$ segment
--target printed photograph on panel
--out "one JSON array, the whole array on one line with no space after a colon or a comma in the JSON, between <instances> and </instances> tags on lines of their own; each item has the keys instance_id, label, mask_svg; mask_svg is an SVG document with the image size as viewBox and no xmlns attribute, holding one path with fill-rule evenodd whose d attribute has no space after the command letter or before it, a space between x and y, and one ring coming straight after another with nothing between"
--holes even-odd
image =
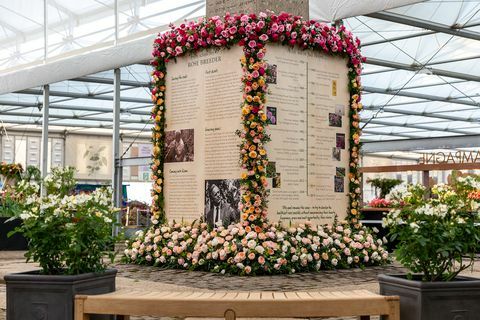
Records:
<instances>
[{"instance_id":1,"label":"printed photograph on panel","mask_svg":"<svg viewBox=\"0 0 480 320\"><path fill-rule=\"evenodd\" d=\"M269 84L276 84L277 82L277 65L275 64L267 64L267 70L266 83Z\"/></svg>"},{"instance_id":2,"label":"printed photograph on panel","mask_svg":"<svg viewBox=\"0 0 480 320\"><path fill-rule=\"evenodd\" d=\"M341 167L336 167L336 176L339 177L345 177L346 173L346 172L345 168Z\"/></svg>"},{"instance_id":3,"label":"printed photograph on panel","mask_svg":"<svg viewBox=\"0 0 480 320\"><path fill-rule=\"evenodd\" d=\"M341 149L345 149L345 134L341 133L337 133L336 136L336 147Z\"/></svg>"},{"instance_id":4,"label":"printed photograph on panel","mask_svg":"<svg viewBox=\"0 0 480 320\"><path fill-rule=\"evenodd\" d=\"M343 105L339 105L339 104L335 106L335 113L338 115L344 116L345 114L345 106Z\"/></svg>"},{"instance_id":5,"label":"printed photograph on panel","mask_svg":"<svg viewBox=\"0 0 480 320\"><path fill-rule=\"evenodd\" d=\"M205 180L205 200L204 221L207 222L210 226L219 225L227 226L233 222L238 222L240 219L240 211L238 207L240 202L240 179L221 179L219 180Z\"/></svg>"},{"instance_id":6,"label":"printed photograph on panel","mask_svg":"<svg viewBox=\"0 0 480 320\"><path fill-rule=\"evenodd\" d=\"M277 125L277 109L278 108L274 107L267 106L267 118L269 121L270 125Z\"/></svg>"},{"instance_id":7,"label":"printed photograph on panel","mask_svg":"<svg viewBox=\"0 0 480 320\"><path fill-rule=\"evenodd\" d=\"M334 179L334 192L343 193L344 191L344 178L342 177L335 176Z\"/></svg>"},{"instance_id":8,"label":"printed photograph on panel","mask_svg":"<svg viewBox=\"0 0 480 320\"><path fill-rule=\"evenodd\" d=\"M332 159L334 160L341 161L341 149L336 147L333 147L332 150Z\"/></svg>"},{"instance_id":9,"label":"printed photograph on panel","mask_svg":"<svg viewBox=\"0 0 480 320\"><path fill-rule=\"evenodd\" d=\"M272 188L280 188L281 186L281 175L280 173L276 173L274 177L273 176L272 184Z\"/></svg>"},{"instance_id":10,"label":"printed photograph on panel","mask_svg":"<svg viewBox=\"0 0 480 320\"><path fill-rule=\"evenodd\" d=\"M194 161L194 129L184 129L180 130L165 131L165 163L180 162L189 162Z\"/></svg>"},{"instance_id":11,"label":"printed photograph on panel","mask_svg":"<svg viewBox=\"0 0 480 320\"><path fill-rule=\"evenodd\" d=\"M334 113L329 113L329 126L334 127L342 127L342 116L338 114Z\"/></svg>"}]
</instances>

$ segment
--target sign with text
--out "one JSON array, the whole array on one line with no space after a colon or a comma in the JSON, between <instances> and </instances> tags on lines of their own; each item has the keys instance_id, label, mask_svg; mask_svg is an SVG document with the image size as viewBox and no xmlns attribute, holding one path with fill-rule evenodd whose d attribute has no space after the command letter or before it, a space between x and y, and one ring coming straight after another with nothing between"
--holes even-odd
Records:
<instances>
[{"instance_id":1,"label":"sign with text","mask_svg":"<svg viewBox=\"0 0 480 320\"><path fill-rule=\"evenodd\" d=\"M267 96L266 111L271 123L267 130L272 138L266 147L270 162L266 169L270 190L268 216L269 220L299 223L309 220L318 224L331 223L336 214L340 220L346 217L348 206L349 132L348 108L349 98L346 60L311 51L289 48L276 45L268 45L266 59L270 71L266 79L270 91ZM228 49L210 49L196 54L178 58L176 63L169 64L166 79L166 118L164 184L165 210L169 219L179 221L192 221L201 217L209 223L239 221L240 177L242 172L239 163L240 139L235 132L241 129L241 104L243 100L241 88L242 69L239 61L243 54L241 46Z\"/></svg>"},{"instance_id":2,"label":"sign with text","mask_svg":"<svg viewBox=\"0 0 480 320\"><path fill-rule=\"evenodd\" d=\"M453 163L480 163L480 151L457 151L453 152L441 152L423 153L421 158L419 160L419 164L430 164Z\"/></svg>"}]
</instances>

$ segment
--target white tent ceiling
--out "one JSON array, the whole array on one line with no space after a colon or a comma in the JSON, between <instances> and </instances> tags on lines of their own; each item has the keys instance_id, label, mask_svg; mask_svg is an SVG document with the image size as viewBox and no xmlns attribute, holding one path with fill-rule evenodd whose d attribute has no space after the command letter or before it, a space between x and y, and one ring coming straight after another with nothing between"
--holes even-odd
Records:
<instances>
[{"instance_id":1,"label":"white tent ceiling","mask_svg":"<svg viewBox=\"0 0 480 320\"><path fill-rule=\"evenodd\" d=\"M112 116L105 111L111 110L113 68L122 66L122 118L124 130L149 132L148 116L149 106L148 81L149 67L143 64L150 56L152 39L171 22L198 17L205 13L205 0L135 0L86 0L81 2L65 0L47 0L47 28L42 24L45 18L43 2L0 0L0 101L0 117L3 122L18 126L39 121L40 85L51 82L51 123L72 130L78 130L82 127L108 128ZM381 1L311 0L311 17L323 20L335 20L343 18L343 22L362 42L362 52L367 58L363 77L365 110L362 114L364 132L363 141L374 141L480 135L480 12L480 0Z\"/></svg>"}]
</instances>

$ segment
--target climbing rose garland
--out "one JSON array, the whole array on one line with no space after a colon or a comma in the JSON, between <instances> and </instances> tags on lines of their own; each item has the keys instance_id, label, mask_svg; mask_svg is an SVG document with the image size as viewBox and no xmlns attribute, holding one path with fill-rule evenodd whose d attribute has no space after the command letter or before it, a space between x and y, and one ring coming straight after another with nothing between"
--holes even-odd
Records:
<instances>
[{"instance_id":1,"label":"climbing rose garland","mask_svg":"<svg viewBox=\"0 0 480 320\"><path fill-rule=\"evenodd\" d=\"M236 44L244 47L244 56L241 60L243 70L244 100L242 107L242 116L243 132L239 132L242 139L240 148L243 173L241 179L243 195L241 203L242 218L244 224L259 228L267 228L266 216L267 212L266 168L268 160L264 145L269 139L266 129L268 122L264 108L267 90L265 78L267 70L265 61L266 43L271 42L292 47L296 46L306 50L317 50L329 54L348 58L348 73L350 97L350 153L349 192L350 204L348 218L355 228L360 228L359 220L360 174L358 170L360 146L359 112L362 108L360 93L361 86L360 82L361 64L363 60L359 50L360 41L342 26L338 28L311 20L306 21L297 16L284 13L278 15L261 13L258 16L254 14L233 15L227 14L223 19L218 16L193 22L184 23L159 35L154 43L152 66L155 68L152 74L152 99L154 103L152 114L155 123L152 129L152 141L154 145L151 165L153 185L152 190L152 221L154 225L166 223L163 188L165 109L165 78L167 71L166 65L171 60L190 52L216 47L230 47Z\"/></svg>"}]
</instances>

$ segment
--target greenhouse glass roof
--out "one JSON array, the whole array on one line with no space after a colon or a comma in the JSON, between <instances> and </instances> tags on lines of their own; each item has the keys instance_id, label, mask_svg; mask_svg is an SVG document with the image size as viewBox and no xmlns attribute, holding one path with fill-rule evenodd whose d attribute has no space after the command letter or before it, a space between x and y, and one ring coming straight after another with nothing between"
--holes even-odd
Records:
<instances>
[{"instance_id":1,"label":"greenhouse glass roof","mask_svg":"<svg viewBox=\"0 0 480 320\"><path fill-rule=\"evenodd\" d=\"M50 129L57 130L98 132L112 130L113 66L121 68L121 133L149 135L151 123L149 115L150 103L148 88L149 76L148 53L141 55L133 44L142 42L143 47L150 45L155 34L168 28L168 23L205 16L205 0L116 0L96 0L74 1L65 0L19 1L0 0L0 92L0 117L6 128L35 129L41 126L42 84L50 83ZM363 75L363 102L366 110L362 112L363 141L370 143L393 140L417 140L428 149L429 142L440 137L454 137L461 148L461 138L480 137L480 0L377 1L377 6L354 11L345 9L358 4L358 1L343 1L341 7L325 10L318 3L338 3L338 1L311 1L310 16L314 19L329 20L341 18L344 25L362 40L362 52L367 58ZM95 71L80 75L75 69L82 69ZM106 70L94 65L97 60L105 65ZM42 83L41 77L57 80ZM22 81L36 85L21 87ZM77 63L61 64L65 61L77 61ZM121 48L112 55L112 48ZM406 4L397 8L381 9ZM85 55L91 58L82 60ZM112 60L111 64L103 63Z\"/></svg>"}]
</instances>

